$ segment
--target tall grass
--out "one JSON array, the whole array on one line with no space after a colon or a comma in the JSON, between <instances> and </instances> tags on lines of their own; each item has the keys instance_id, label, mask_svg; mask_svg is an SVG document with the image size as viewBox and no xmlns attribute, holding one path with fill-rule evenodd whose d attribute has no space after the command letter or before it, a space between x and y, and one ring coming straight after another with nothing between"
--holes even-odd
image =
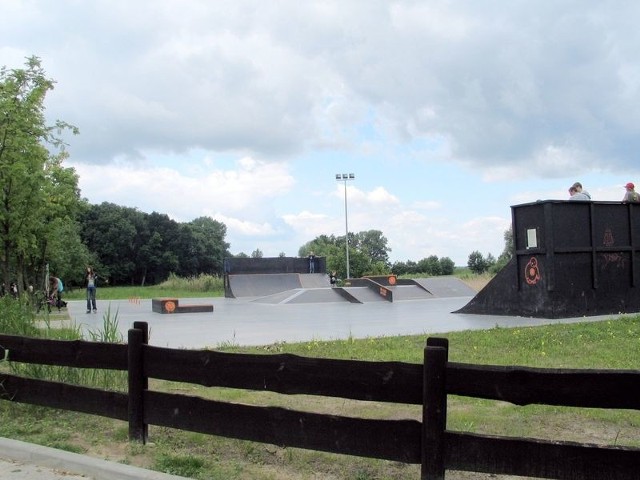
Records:
<instances>
[{"instance_id":1,"label":"tall grass","mask_svg":"<svg viewBox=\"0 0 640 480\"><path fill-rule=\"evenodd\" d=\"M201 274L195 277L186 277L188 278L179 277L172 273L166 281L158 285L158 288L165 290L187 290L197 292L205 292L224 291L224 283L222 277L206 274Z\"/></svg>"},{"instance_id":2,"label":"tall grass","mask_svg":"<svg viewBox=\"0 0 640 480\"><path fill-rule=\"evenodd\" d=\"M4 334L61 340L83 340L84 338L80 327L74 324L60 328L52 326L49 320L49 314L46 310L42 316L36 316L31 302L28 296L23 296L19 300L8 296L0 299L2 310L0 317L0 332ZM10 354L6 365L15 374L27 377L72 384L122 391L126 390L127 383L126 372L100 369L85 369L57 366L10 362ZM93 342L122 343L123 338L118 329L118 311L112 314L110 306L103 315L103 328L88 332L89 337Z\"/></svg>"},{"instance_id":3,"label":"tall grass","mask_svg":"<svg viewBox=\"0 0 640 480\"><path fill-rule=\"evenodd\" d=\"M4 297L0 297L0 308L2 313L0 315L0 332L11 335L28 336L37 336L38 330L36 323L36 317L33 310L33 307L26 297L19 299L15 299L9 295L5 295Z\"/></svg>"},{"instance_id":4,"label":"tall grass","mask_svg":"<svg viewBox=\"0 0 640 480\"><path fill-rule=\"evenodd\" d=\"M122 391L126 391L127 387L127 373L117 371L101 369L82 369L81 384L111 390ZM103 328L94 331L89 329L88 335L92 342L113 343L124 343L124 339L119 330L118 313L117 309L112 316L110 303L103 315Z\"/></svg>"}]
</instances>

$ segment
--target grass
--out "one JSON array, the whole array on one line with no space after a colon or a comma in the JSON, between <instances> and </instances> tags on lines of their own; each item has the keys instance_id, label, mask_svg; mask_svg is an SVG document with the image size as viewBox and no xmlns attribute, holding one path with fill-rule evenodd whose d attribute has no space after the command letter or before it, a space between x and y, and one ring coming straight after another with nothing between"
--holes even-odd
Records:
<instances>
[{"instance_id":1,"label":"grass","mask_svg":"<svg viewBox=\"0 0 640 480\"><path fill-rule=\"evenodd\" d=\"M127 442L127 423L95 416L0 401L0 435L198 479L267 480L316 479L417 479L420 475L418 466L261 444L150 426L150 444L142 445ZM640 350L640 315L595 322L457 332L442 334L450 341L450 359L454 362L560 368L638 369L637 361ZM584 409L538 405L522 407L500 402L451 396L448 401L448 429L480 433L640 447L640 411ZM219 388L211 388L170 382L152 381L150 388L237 403L283 407L332 414L373 418L420 418L421 406L387 404L297 395L288 396L271 393ZM228 344L218 346L222 351L256 353L289 353L312 357L411 362L422 363L425 335L275 344L249 348ZM492 477L448 472L448 480ZM113 329L107 324L104 328L108 333Z\"/></svg>"},{"instance_id":2,"label":"grass","mask_svg":"<svg viewBox=\"0 0 640 480\"><path fill-rule=\"evenodd\" d=\"M106 286L100 285L97 289L97 296L99 300L115 300L133 298L147 299L171 296L181 298L214 297L224 296L224 285L222 277L202 274L196 277L182 278L172 275L164 282L158 285L144 286ZM64 296L65 300L84 300L87 292L83 289L75 289L71 291L65 291Z\"/></svg>"}]
</instances>

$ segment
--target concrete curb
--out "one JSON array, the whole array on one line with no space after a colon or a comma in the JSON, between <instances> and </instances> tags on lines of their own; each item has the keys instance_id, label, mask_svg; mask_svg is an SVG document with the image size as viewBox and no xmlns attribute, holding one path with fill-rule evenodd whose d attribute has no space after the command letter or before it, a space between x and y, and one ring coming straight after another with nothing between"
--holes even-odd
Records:
<instances>
[{"instance_id":1,"label":"concrete curb","mask_svg":"<svg viewBox=\"0 0 640 480\"><path fill-rule=\"evenodd\" d=\"M0 437L0 456L9 459L27 464L31 464L77 474L86 475L95 480L111 480L115 479L122 480L183 480L187 477L182 477L144 469L74 453L15 440Z\"/></svg>"}]
</instances>

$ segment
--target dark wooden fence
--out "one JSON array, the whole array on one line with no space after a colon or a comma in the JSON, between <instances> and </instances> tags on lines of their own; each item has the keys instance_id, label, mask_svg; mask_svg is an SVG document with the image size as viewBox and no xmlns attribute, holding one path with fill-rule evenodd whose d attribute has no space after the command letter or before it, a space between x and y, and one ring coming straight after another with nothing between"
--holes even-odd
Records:
<instances>
[{"instance_id":1,"label":"dark wooden fence","mask_svg":"<svg viewBox=\"0 0 640 480\"><path fill-rule=\"evenodd\" d=\"M446 430L447 394L506 401L517 405L544 404L595 408L640 409L640 371L544 369L449 363L447 339L429 338L424 353L424 365L399 362L377 362L308 358L287 354L265 355L235 354L204 350L176 350L147 345L148 328L145 322L136 322L128 334L128 345L109 344L81 341L59 341L0 335L0 354L10 361L86 368L128 370L129 390L126 394L4 374L0 376L0 398L7 400L76 411L129 421L129 438L145 442L148 425L157 425L221 436L329 452L383 459L421 465L421 479L444 479L447 469L559 479L637 479L640 475L640 448L605 446L474 434ZM277 392L283 394L305 394L370 401L423 405L423 420L376 420L296 411L284 408L241 405L149 390L148 378L190 383L211 387L225 387Z\"/></svg>"}]
</instances>

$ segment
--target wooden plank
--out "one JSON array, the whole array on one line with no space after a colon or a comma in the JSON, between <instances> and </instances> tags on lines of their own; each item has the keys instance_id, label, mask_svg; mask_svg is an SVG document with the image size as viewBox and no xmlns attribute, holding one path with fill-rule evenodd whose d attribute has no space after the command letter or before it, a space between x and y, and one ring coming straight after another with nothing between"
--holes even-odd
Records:
<instances>
[{"instance_id":1,"label":"wooden plank","mask_svg":"<svg viewBox=\"0 0 640 480\"><path fill-rule=\"evenodd\" d=\"M0 375L0 400L5 400L85 413L127 421L127 394L102 390L42 380L30 379L12 375Z\"/></svg>"},{"instance_id":2,"label":"wooden plank","mask_svg":"<svg viewBox=\"0 0 640 480\"><path fill-rule=\"evenodd\" d=\"M181 305L177 307L174 313L209 313L214 311L214 306L205 304L193 304L189 305Z\"/></svg>"},{"instance_id":3,"label":"wooden plank","mask_svg":"<svg viewBox=\"0 0 640 480\"><path fill-rule=\"evenodd\" d=\"M142 342L145 346L149 341L149 327L147 322L139 321L134 321L133 328L142 331ZM142 371L140 372L141 378L140 384L142 391L148 390L149 386L149 381L148 377L144 373L144 367L142 367ZM145 440L148 439L148 425L143 423L143 437ZM142 349L141 352L142 355Z\"/></svg>"},{"instance_id":4,"label":"wooden plank","mask_svg":"<svg viewBox=\"0 0 640 480\"><path fill-rule=\"evenodd\" d=\"M33 363L48 365L54 365L87 368L127 370L127 346L122 344L105 343L76 340L70 341L43 339L5 335L0 335L0 356L14 362Z\"/></svg>"},{"instance_id":5,"label":"wooden plank","mask_svg":"<svg viewBox=\"0 0 640 480\"><path fill-rule=\"evenodd\" d=\"M445 448L444 433L446 428L447 412L447 398L446 385L448 352L446 339L430 338L424 352L424 397L422 427L422 451L421 480L445 480Z\"/></svg>"},{"instance_id":6,"label":"wooden plank","mask_svg":"<svg viewBox=\"0 0 640 480\"><path fill-rule=\"evenodd\" d=\"M640 449L624 447L611 447L565 442L559 442L466 434L454 432L446 432L446 469L457 470L567 480L638 480L640 468Z\"/></svg>"},{"instance_id":7,"label":"wooden plank","mask_svg":"<svg viewBox=\"0 0 640 480\"><path fill-rule=\"evenodd\" d=\"M143 351L144 332L139 329L130 329L128 332L128 340L129 344L128 357L129 368L128 371L128 409L129 439L145 443L146 439L145 434L146 429L144 423L144 386L146 382L143 370Z\"/></svg>"},{"instance_id":8,"label":"wooden plank","mask_svg":"<svg viewBox=\"0 0 640 480\"><path fill-rule=\"evenodd\" d=\"M547 369L511 366L474 365L455 363L449 363L447 379L447 390L449 394L505 401L518 405L541 404L596 408L640 409L640 370L588 370L566 369Z\"/></svg>"},{"instance_id":9,"label":"wooden plank","mask_svg":"<svg viewBox=\"0 0 640 480\"><path fill-rule=\"evenodd\" d=\"M399 362L374 362L310 358L287 354L268 355L225 353L207 350L177 350L145 345L145 375L155 378L201 384L200 385L271 391L286 394L299 394L320 395L363 400L413 404L422 404L422 365Z\"/></svg>"},{"instance_id":10,"label":"wooden plank","mask_svg":"<svg viewBox=\"0 0 640 480\"><path fill-rule=\"evenodd\" d=\"M145 393L145 423L226 437L293 447L411 463L420 463L420 422L412 420L372 420L311 413L290 410L278 407L260 407L213 401L195 397L150 391Z\"/></svg>"}]
</instances>

